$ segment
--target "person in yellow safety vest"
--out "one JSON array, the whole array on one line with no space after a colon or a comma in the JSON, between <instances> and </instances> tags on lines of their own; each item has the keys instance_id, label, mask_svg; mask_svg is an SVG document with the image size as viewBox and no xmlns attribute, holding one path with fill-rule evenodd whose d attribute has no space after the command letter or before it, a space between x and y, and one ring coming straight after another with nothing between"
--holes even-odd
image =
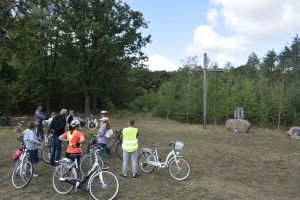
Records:
<instances>
[{"instance_id":1,"label":"person in yellow safety vest","mask_svg":"<svg viewBox=\"0 0 300 200\"><path fill-rule=\"evenodd\" d=\"M132 167L132 178L137 178L138 174L137 175L138 159L138 138L137 140L138 133L138 129L134 127L134 120L130 120L129 119L128 124L129 127L123 129L122 132L123 140L122 144L123 154L123 162L122 169L123 173L121 176L121 178L127 178L127 173L128 163L129 157L131 157Z\"/></svg>"}]
</instances>

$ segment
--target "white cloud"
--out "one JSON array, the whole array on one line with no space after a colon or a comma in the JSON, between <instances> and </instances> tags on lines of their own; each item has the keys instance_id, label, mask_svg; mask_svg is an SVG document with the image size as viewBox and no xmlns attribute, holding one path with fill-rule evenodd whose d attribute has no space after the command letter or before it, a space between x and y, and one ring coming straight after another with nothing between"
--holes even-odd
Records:
<instances>
[{"instance_id":1,"label":"white cloud","mask_svg":"<svg viewBox=\"0 0 300 200\"><path fill-rule=\"evenodd\" d=\"M286 1L271 0L211 0L212 5L218 6L218 3L221 7L219 11L224 19L224 25L229 28L237 34L243 35L251 40L255 41L265 39L270 37L274 37L292 33L296 35L296 32L300 30L300 23L298 22L300 17L300 0L284 0Z\"/></svg>"},{"instance_id":2,"label":"white cloud","mask_svg":"<svg viewBox=\"0 0 300 200\"><path fill-rule=\"evenodd\" d=\"M218 23L218 10L214 8L210 9L209 10L206 14L207 21L213 26L216 26Z\"/></svg>"},{"instance_id":3,"label":"white cloud","mask_svg":"<svg viewBox=\"0 0 300 200\"><path fill-rule=\"evenodd\" d=\"M217 61L221 67L228 61L233 61L232 53L237 53L246 50L246 45L247 43L244 37L236 35L226 37L214 31L212 27L204 25L196 28L194 35L192 44L188 46L186 50L189 55L200 55L205 52L208 53L212 60Z\"/></svg>"},{"instance_id":4,"label":"white cloud","mask_svg":"<svg viewBox=\"0 0 300 200\"><path fill-rule=\"evenodd\" d=\"M174 71L178 69L178 68L175 63L174 63L161 55L157 54L149 57L149 60L144 63L145 64L149 66L149 70L154 71L164 71L162 70L170 71Z\"/></svg>"},{"instance_id":5,"label":"white cloud","mask_svg":"<svg viewBox=\"0 0 300 200\"><path fill-rule=\"evenodd\" d=\"M287 0L283 1L275 0L210 0L210 6L206 14L207 21L209 25L201 25L195 29L192 43L186 48L186 52L190 55L200 55L207 52L212 61L217 61L221 67L226 61L237 62L242 65L240 56L246 53L250 54L251 52L262 51L261 47L268 43L274 43L286 37L286 42L298 33L300 29L300 23L298 22L300 18L300 0ZM225 35L224 33L229 33L232 35ZM243 60L247 60L246 56ZM270 49L266 49L265 52Z\"/></svg>"}]
</instances>

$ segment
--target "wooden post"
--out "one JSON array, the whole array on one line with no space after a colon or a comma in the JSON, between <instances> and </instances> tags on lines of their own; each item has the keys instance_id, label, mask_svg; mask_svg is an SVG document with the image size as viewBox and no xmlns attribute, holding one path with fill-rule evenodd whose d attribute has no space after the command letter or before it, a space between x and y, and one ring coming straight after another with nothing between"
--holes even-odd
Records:
<instances>
[{"instance_id":1,"label":"wooden post","mask_svg":"<svg viewBox=\"0 0 300 200\"><path fill-rule=\"evenodd\" d=\"M206 123L207 113L207 78L206 71L208 62L207 59L207 55L208 54L204 53L204 59L203 76L203 128L206 129L206 124L207 122Z\"/></svg>"}]
</instances>

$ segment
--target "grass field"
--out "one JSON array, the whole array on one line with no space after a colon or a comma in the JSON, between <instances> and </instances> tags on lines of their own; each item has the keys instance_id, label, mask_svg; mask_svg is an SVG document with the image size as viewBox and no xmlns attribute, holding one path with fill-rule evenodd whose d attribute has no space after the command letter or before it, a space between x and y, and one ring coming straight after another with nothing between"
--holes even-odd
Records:
<instances>
[{"instance_id":1,"label":"grass field","mask_svg":"<svg viewBox=\"0 0 300 200\"><path fill-rule=\"evenodd\" d=\"M252 128L249 134L235 134L226 130L224 126L215 126L209 125L207 130L203 130L201 125L187 125L140 115L135 117L137 126L140 130L140 147L146 147L152 144L157 144L161 158L165 158L169 150L168 145L170 141L179 140L186 144L182 155L191 163L191 175L186 181L180 182L173 180L166 169L157 171L152 174L141 174L138 179L119 180L120 188L117 198L122 200L131 199L145 200L152 199L170 199L174 200L191 199L229 199L268 199L273 200L300 199L300 141L288 138L282 131ZM0 175L1 179L0 186L0 199L90 199L89 193L79 190L66 196L57 195L52 187L51 180L53 169L41 161L36 170L40 176L32 179L29 185L24 189L17 190L12 187L10 177L13 165L11 155L18 145L16 138L18 134L13 134L10 129L0 127ZM121 172L121 162L114 154L109 157L108 161L111 171L119 176ZM115 130L125 127L128 119L120 117L112 117L112 125ZM86 133L91 132L84 129Z\"/></svg>"}]
</instances>

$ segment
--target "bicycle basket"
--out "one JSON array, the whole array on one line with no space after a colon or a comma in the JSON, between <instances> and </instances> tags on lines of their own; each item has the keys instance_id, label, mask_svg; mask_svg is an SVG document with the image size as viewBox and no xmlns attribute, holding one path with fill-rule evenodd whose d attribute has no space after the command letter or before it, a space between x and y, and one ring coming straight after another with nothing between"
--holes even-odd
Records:
<instances>
[{"instance_id":1,"label":"bicycle basket","mask_svg":"<svg viewBox=\"0 0 300 200\"><path fill-rule=\"evenodd\" d=\"M182 151L184 146L184 143L179 141L176 141L174 147L175 150L178 151Z\"/></svg>"}]
</instances>

